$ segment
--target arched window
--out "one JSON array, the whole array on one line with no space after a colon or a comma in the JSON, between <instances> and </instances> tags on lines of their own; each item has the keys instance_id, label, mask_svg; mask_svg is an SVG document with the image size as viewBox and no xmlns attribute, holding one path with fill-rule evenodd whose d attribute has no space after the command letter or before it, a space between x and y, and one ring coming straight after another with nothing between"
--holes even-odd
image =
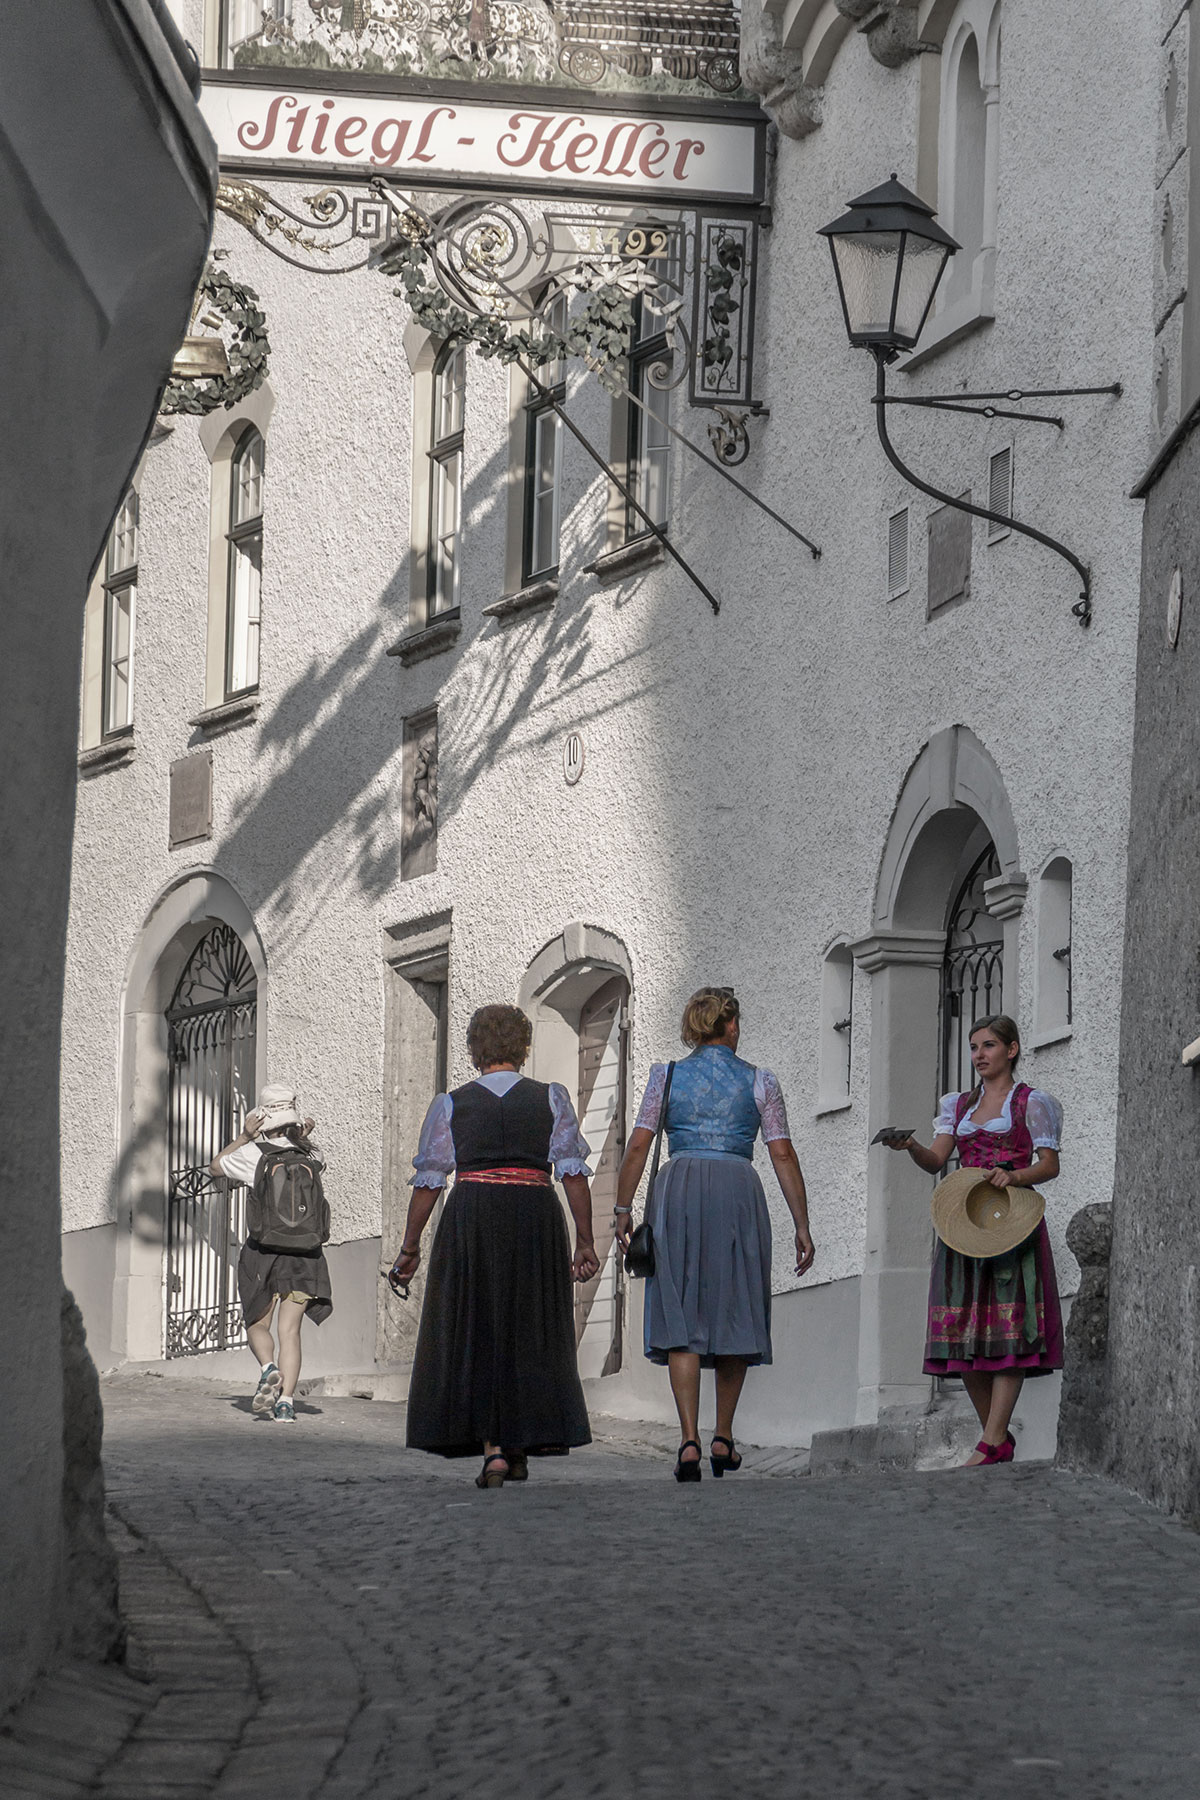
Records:
<instances>
[{"instance_id":1,"label":"arched window","mask_svg":"<svg viewBox=\"0 0 1200 1800\"><path fill-rule=\"evenodd\" d=\"M130 732L133 722L133 682L138 566L139 501L136 491L131 487L122 503L111 532L105 556L103 638L102 695L101 705L102 739L110 739Z\"/></svg>"},{"instance_id":2,"label":"arched window","mask_svg":"<svg viewBox=\"0 0 1200 1800\"><path fill-rule=\"evenodd\" d=\"M1072 952L1072 863L1066 856L1057 856L1048 863L1039 880L1038 917L1036 1032L1039 1039L1065 1034L1071 1028L1073 1013Z\"/></svg>"},{"instance_id":3,"label":"arched window","mask_svg":"<svg viewBox=\"0 0 1200 1800\"><path fill-rule=\"evenodd\" d=\"M461 345L444 349L435 365L430 450L431 463L428 610L430 617L459 608L460 591L463 458L466 369L466 348Z\"/></svg>"},{"instance_id":4,"label":"arched window","mask_svg":"<svg viewBox=\"0 0 1200 1800\"><path fill-rule=\"evenodd\" d=\"M931 150L936 142L936 171L927 160L918 183L937 207L940 221L963 246L951 260L921 348L931 348L969 327L973 320L994 317L994 278L999 174L1000 0L958 0L942 31L937 129L925 134Z\"/></svg>"},{"instance_id":5,"label":"arched window","mask_svg":"<svg viewBox=\"0 0 1200 1800\"><path fill-rule=\"evenodd\" d=\"M853 1011L853 980L854 966L851 951L845 943L837 943L826 952L822 974L819 1056L818 1111L832 1110L849 1103L851 1091Z\"/></svg>"},{"instance_id":6,"label":"arched window","mask_svg":"<svg viewBox=\"0 0 1200 1800\"><path fill-rule=\"evenodd\" d=\"M225 694L227 700L255 691L259 684L259 671L265 441L253 426L239 439L230 468L230 497L226 605Z\"/></svg>"}]
</instances>

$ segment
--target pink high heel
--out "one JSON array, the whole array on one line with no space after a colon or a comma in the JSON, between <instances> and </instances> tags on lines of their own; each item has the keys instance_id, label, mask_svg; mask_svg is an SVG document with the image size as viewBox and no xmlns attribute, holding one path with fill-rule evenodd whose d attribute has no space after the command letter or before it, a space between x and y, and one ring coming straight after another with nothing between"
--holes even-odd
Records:
<instances>
[{"instance_id":1,"label":"pink high heel","mask_svg":"<svg viewBox=\"0 0 1200 1800\"><path fill-rule=\"evenodd\" d=\"M1003 1444L991 1445L981 1438L974 1451L983 1458L982 1464L975 1466L985 1466L1013 1462L1015 1443L1009 1434Z\"/></svg>"}]
</instances>

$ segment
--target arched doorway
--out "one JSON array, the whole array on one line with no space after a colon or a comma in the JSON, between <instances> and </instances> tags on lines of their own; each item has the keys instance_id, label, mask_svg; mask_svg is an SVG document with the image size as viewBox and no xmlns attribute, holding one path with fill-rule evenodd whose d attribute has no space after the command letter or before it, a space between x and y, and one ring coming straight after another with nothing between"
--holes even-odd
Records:
<instances>
[{"instance_id":1,"label":"arched doorway","mask_svg":"<svg viewBox=\"0 0 1200 1800\"><path fill-rule=\"evenodd\" d=\"M112 1346L116 1357L148 1361L197 1353L240 1342L229 1274L230 1244L241 1220L218 1215L224 1202L202 1171L216 1149L236 1134L250 1097L264 1081L268 972L265 953L251 912L232 885L213 870L192 870L164 890L150 910L130 955L123 996L119 1152L113 1180L117 1231Z\"/></svg>"},{"instance_id":2,"label":"arched doorway","mask_svg":"<svg viewBox=\"0 0 1200 1800\"><path fill-rule=\"evenodd\" d=\"M619 938L597 927L573 924L535 956L520 987L519 1001L535 1025L531 1073L539 1080L560 1081L573 1096L591 1154L594 1239L600 1264L599 1276L576 1290L576 1333L581 1374L587 1378L615 1374L622 1366L626 1316L625 1275L613 1234L616 1177L624 1152L628 1127L628 1051L632 986L629 956Z\"/></svg>"},{"instance_id":3,"label":"arched doorway","mask_svg":"<svg viewBox=\"0 0 1200 1800\"><path fill-rule=\"evenodd\" d=\"M166 1010L168 1033L168 1182L167 1199L166 1356L175 1357L234 1347L246 1342L236 1291L236 1262L245 1230L245 1189L211 1177L208 1166L221 1147L237 1135L254 1098L257 1056L257 976L241 938L221 921L206 932L189 955Z\"/></svg>"},{"instance_id":4,"label":"arched doorway","mask_svg":"<svg viewBox=\"0 0 1200 1800\"><path fill-rule=\"evenodd\" d=\"M901 786L880 865L871 932L851 946L858 968L870 977L871 1031L869 1136L886 1124L902 1125L927 1138L938 1094L972 1085L968 1036L973 1018L998 1010L1015 1011L1019 989L1019 923L1027 882L1019 867L1015 823L1001 772L982 743L966 727L956 726L939 733L923 748ZM930 1179L905 1157L873 1149L868 1164L864 1271L861 1284L858 1422L873 1422L888 1407L923 1405L931 1390L922 1368L930 1241Z\"/></svg>"}]
</instances>

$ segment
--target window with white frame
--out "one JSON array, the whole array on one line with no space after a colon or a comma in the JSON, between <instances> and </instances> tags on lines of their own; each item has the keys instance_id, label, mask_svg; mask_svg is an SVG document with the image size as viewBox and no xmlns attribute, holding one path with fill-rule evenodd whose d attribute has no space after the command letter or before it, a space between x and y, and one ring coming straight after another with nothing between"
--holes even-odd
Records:
<instances>
[{"instance_id":1,"label":"window with white frame","mask_svg":"<svg viewBox=\"0 0 1200 1800\"><path fill-rule=\"evenodd\" d=\"M655 382L670 366L671 358L664 318L652 310L645 295L639 295L633 305L634 320L629 357L628 384L632 398L628 402L628 428L626 448L627 485L641 508L657 526L667 522L669 500L670 440L668 425L670 394ZM629 505L626 510L626 541L648 533L649 527L639 512Z\"/></svg>"},{"instance_id":2,"label":"window with white frame","mask_svg":"<svg viewBox=\"0 0 1200 1800\"><path fill-rule=\"evenodd\" d=\"M427 609L430 617L459 608L461 561L461 529L466 368L466 347L461 345L447 347L439 356L434 370L431 435L429 454L431 470Z\"/></svg>"},{"instance_id":3,"label":"window with white frame","mask_svg":"<svg viewBox=\"0 0 1200 1800\"><path fill-rule=\"evenodd\" d=\"M139 500L133 487L124 498L110 534L105 559L103 583L103 650L101 707L101 735L103 741L130 732L133 722L133 684L138 562Z\"/></svg>"},{"instance_id":4,"label":"window with white frame","mask_svg":"<svg viewBox=\"0 0 1200 1800\"><path fill-rule=\"evenodd\" d=\"M832 946L825 955L822 972L819 1054L818 1110L829 1110L848 1104L851 1092L853 1009L853 959L851 951L844 942Z\"/></svg>"},{"instance_id":5,"label":"window with white frame","mask_svg":"<svg viewBox=\"0 0 1200 1800\"><path fill-rule=\"evenodd\" d=\"M225 696L227 700L255 691L259 684L265 447L263 436L252 426L239 439L230 464L230 520L228 534L225 664Z\"/></svg>"},{"instance_id":6,"label":"window with white frame","mask_svg":"<svg viewBox=\"0 0 1200 1800\"><path fill-rule=\"evenodd\" d=\"M534 369L540 387L530 387L525 413L525 451L522 580L526 583L556 575L558 567L561 520L561 483L563 424L554 407L565 399L565 363L557 360ZM567 325L567 297L559 295L545 316L548 329L561 336Z\"/></svg>"},{"instance_id":7,"label":"window with white frame","mask_svg":"<svg viewBox=\"0 0 1200 1800\"><path fill-rule=\"evenodd\" d=\"M999 175L1000 0L958 0L941 38L936 190L939 219L962 247L950 260L931 323L933 337L965 327L971 319L992 317Z\"/></svg>"},{"instance_id":8,"label":"window with white frame","mask_svg":"<svg viewBox=\"0 0 1200 1800\"><path fill-rule=\"evenodd\" d=\"M1036 1033L1039 1038L1068 1032L1073 1020L1072 927L1073 863L1065 856L1056 856L1045 867L1038 883Z\"/></svg>"}]
</instances>

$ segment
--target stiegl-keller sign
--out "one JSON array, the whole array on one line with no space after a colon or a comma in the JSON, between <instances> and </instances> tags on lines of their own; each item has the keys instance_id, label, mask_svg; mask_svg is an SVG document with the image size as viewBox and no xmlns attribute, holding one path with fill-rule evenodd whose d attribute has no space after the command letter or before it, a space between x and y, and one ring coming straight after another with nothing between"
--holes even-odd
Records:
<instances>
[{"instance_id":1,"label":"stiegl-keller sign","mask_svg":"<svg viewBox=\"0 0 1200 1800\"><path fill-rule=\"evenodd\" d=\"M759 121L753 116L653 115L605 111L584 112L501 99L398 97L367 90L348 95L300 87L257 86L209 79L205 84L201 104L225 170L249 174L267 169L345 176L348 171L404 176L414 185L482 184L545 191L652 196L670 205L712 199L745 206L760 200L761 163Z\"/></svg>"}]
</instances>

